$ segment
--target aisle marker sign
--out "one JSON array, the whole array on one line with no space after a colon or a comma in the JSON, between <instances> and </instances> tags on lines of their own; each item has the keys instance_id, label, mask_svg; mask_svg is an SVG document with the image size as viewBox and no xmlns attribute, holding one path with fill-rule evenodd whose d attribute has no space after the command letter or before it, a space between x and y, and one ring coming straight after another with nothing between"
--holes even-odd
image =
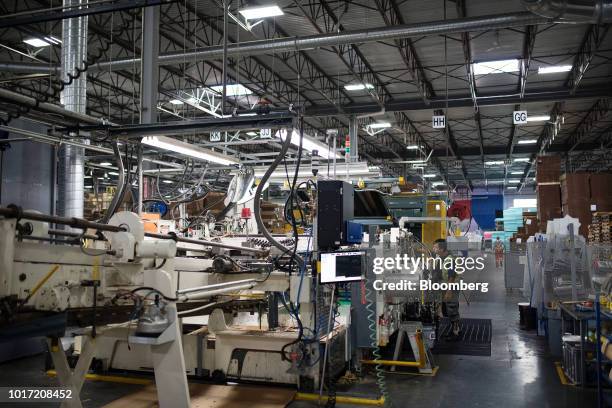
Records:
<instances>
[{"instance_id":1,"label":"aisle marker sign","mask_svg":"<svg viewBox=\"0 0 612 408\"><path fill-rule=\"evenodd\" d=\"M270 128L264 128L260 129L260 138L264 139L268 139L272 137L272 132Z\"/></svg>"},{"instance_id":2,"label":"aisle marker sign","mask_svg":"<svg viewBox=\"0 0 612 408\"><path fill-rule=\"evenodd\" d=\"M516 125L522 125L527 123L527 111L514 111L513 114L513 124Z\"/></svg>"},{"instance_id":3,"label":"aisle marker sign","mask_svg":"<svg viewBox=\"0 0 612 408\"><path fill-rule=\"evenodd\" d=\"M221 141L221 132L217 131L213 132L211 132L210 137L210 142L217 142Z\"/></svg>"},{"instance_id":4,"label":"aisle marker sign","mask_svg":"<svg viewBox=\"0 0 612 408\"><path fill-rule=\"evenodd\" d=\"M436 116L432 116L432 127L435 129L442 129L446 127L445 116L441 115L434 115Z\"/></svg>"}]
</instances>

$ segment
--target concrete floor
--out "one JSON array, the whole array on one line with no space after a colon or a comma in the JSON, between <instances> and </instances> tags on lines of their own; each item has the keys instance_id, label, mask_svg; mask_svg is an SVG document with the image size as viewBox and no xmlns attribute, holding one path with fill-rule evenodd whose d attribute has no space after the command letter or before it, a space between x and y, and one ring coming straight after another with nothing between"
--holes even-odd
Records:
<instances>
[{"instance_id":1,"label":"concrete floor","mask_svg":"<svg viewBox=\"0 0 612 408\"><path fill-rule=\"evenodd\" d=\"M436 356L439 370L435 377L389 374L386 378L393 407L400 408L409 406L434 407L551 407L596 406L596 393L592 390L562 385L556 372L553 358L547 355L545 340L518 328L518 311L516 303L523 300L518 293L508 293L504 287L503 269L497 270L489 261L487 267L476 279L483 282L489 282L489 292L473 295L469 307L462 298L460 311L463 317L486 318L493 319L492 357L444 355ZM0 386L15 385L51 385L55 382L45 376L43 369L43 356L35 356L0 365ZM84 406L88 408L99 407L117 398L138 390L141 386L86 381L82 395ZM377 388L371 378L352 389L351 395L376 396ZM293 402L288 408L305 408L316 407L317 403ZM356 406L337 404L347 408ZM40 405L48 407L53 404Z\"/></svg>"}]
</instances>

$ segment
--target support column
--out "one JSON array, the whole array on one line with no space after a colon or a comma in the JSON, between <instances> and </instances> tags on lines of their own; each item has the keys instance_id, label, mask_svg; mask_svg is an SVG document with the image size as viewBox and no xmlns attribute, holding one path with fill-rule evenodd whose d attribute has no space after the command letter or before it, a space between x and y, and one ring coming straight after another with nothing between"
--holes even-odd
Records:
<instances>
[{"instance_id":1,"label":"support column","mask_svg":"<svg viewBox=\"0 0 612 408\"><path fill-rule=\"evenodd\" d=\"M159 32L160 10L160 6L151 6L143 8L142 25L142 32L143 42L141 64L141 88L140 101L141 107L140 124L158 123L158 116L157 107L159 91L158 87L159 81ZM143 163L142 158L142 145L140 145L138 155L138 213L141 214L142 210L143 200L147 198L147 192L145 186L146 181L142 174L142 170L150 168L150 164Z\"/></svg>"},{"instance_id":2,"label":"support column","mask_svg":"<svg viewBox=\"0 0 612 408\"><path fill-rule=\"evenodd\" d=\"M359 153L358 146L359 142L358 137L358 131L357 116L351 116L349 120L349 126L350 148L350 161L355 162L359 161Z\"/></svg>"}]
</instances>

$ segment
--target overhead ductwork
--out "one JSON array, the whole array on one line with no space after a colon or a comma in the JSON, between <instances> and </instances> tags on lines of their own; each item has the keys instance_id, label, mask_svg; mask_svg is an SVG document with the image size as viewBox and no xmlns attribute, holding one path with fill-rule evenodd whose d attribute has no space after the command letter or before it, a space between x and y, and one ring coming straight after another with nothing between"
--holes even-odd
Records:
<instances>
[{"instance_id":1,"label":"overhead ductwork","mask_svg":"<svg viewBox=\"0 0 612 408\"><path fill-rule=\"evenodd\" d=\"M73 217L82 218L84 211L84 148L67 144L60 148L59 157L58 180L58 215L66 217ZM69 74L74 75L77 67L81 67L87 56L87 32L88 16L62 20L62 33L61 72L63 81L69 82ZM65 109L80 114L86 114L86 75L81 75L70 82L60 94L60 100ZM86 4L88 0L64 0L63 7L73 9Z\"/></svg>"},{"instance_id":2,"label":"overhead ductwork","mask_svg":"<svg viewBox=\"0 0 612 408\"><path fill-rule=\"evenodd\" d=\"M579 14L575 21L569 21L570 15L562 18L558 16L564 13L554 13L539 15L529 11L497 15L481 16L477 17L392 26L299 37L287 37L228 44L227 55L255 55L276 52L282 52L303 51L325 47L383 41L405 38L419 38L424 36L450 34L468 32L478 32L498 29L565 22L592 23L599 21L601 16L607 16L608 2L604 2L607 4L598 6L599 14L593 12L590 19ZM195 60L214 60L223 58L223 46L210 46L193 51L163 54L158 57L159 65L173 65ZM130 70L135 66L139 66L141 59L118 59L113 61L100 62L89 67L89 71L102 70ZM11 63L10 68L16 68L16 63ZM41 72L48 72L49 68L41 69ZM29 72L33 72L33 68L29 68ZM540 3L532 0L529 2Z\"/></svg>"},{"instance_id":3,"label":"overhead ductwork","mask_svg":"<svg viewBox=\"0 0 612 408\"><path fill-rule=\"evenodd\" d=\"M523 5L531 12L541 17L558 20L564 22L587 23L595 24L604 23L608 23L612 21L612 0L522 0Z\"/></svg>"}]
</instances>

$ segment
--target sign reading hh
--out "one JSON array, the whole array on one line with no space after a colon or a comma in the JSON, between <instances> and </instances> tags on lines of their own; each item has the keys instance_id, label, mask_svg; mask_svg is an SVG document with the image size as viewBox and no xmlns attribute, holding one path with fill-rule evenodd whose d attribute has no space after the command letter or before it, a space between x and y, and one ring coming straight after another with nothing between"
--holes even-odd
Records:
<instances>
[{"instance_id":1,"label":"sign reading hh","mask_svg":"<svg viewBox=\"0 0 612 408\"><path fill-rule=\"evenodd\" d=\"M445 128L446 126L445 116L441 115L434 115L436 116L432 116L432 126L434 129Z\"/></svg>"}]
</instances>

